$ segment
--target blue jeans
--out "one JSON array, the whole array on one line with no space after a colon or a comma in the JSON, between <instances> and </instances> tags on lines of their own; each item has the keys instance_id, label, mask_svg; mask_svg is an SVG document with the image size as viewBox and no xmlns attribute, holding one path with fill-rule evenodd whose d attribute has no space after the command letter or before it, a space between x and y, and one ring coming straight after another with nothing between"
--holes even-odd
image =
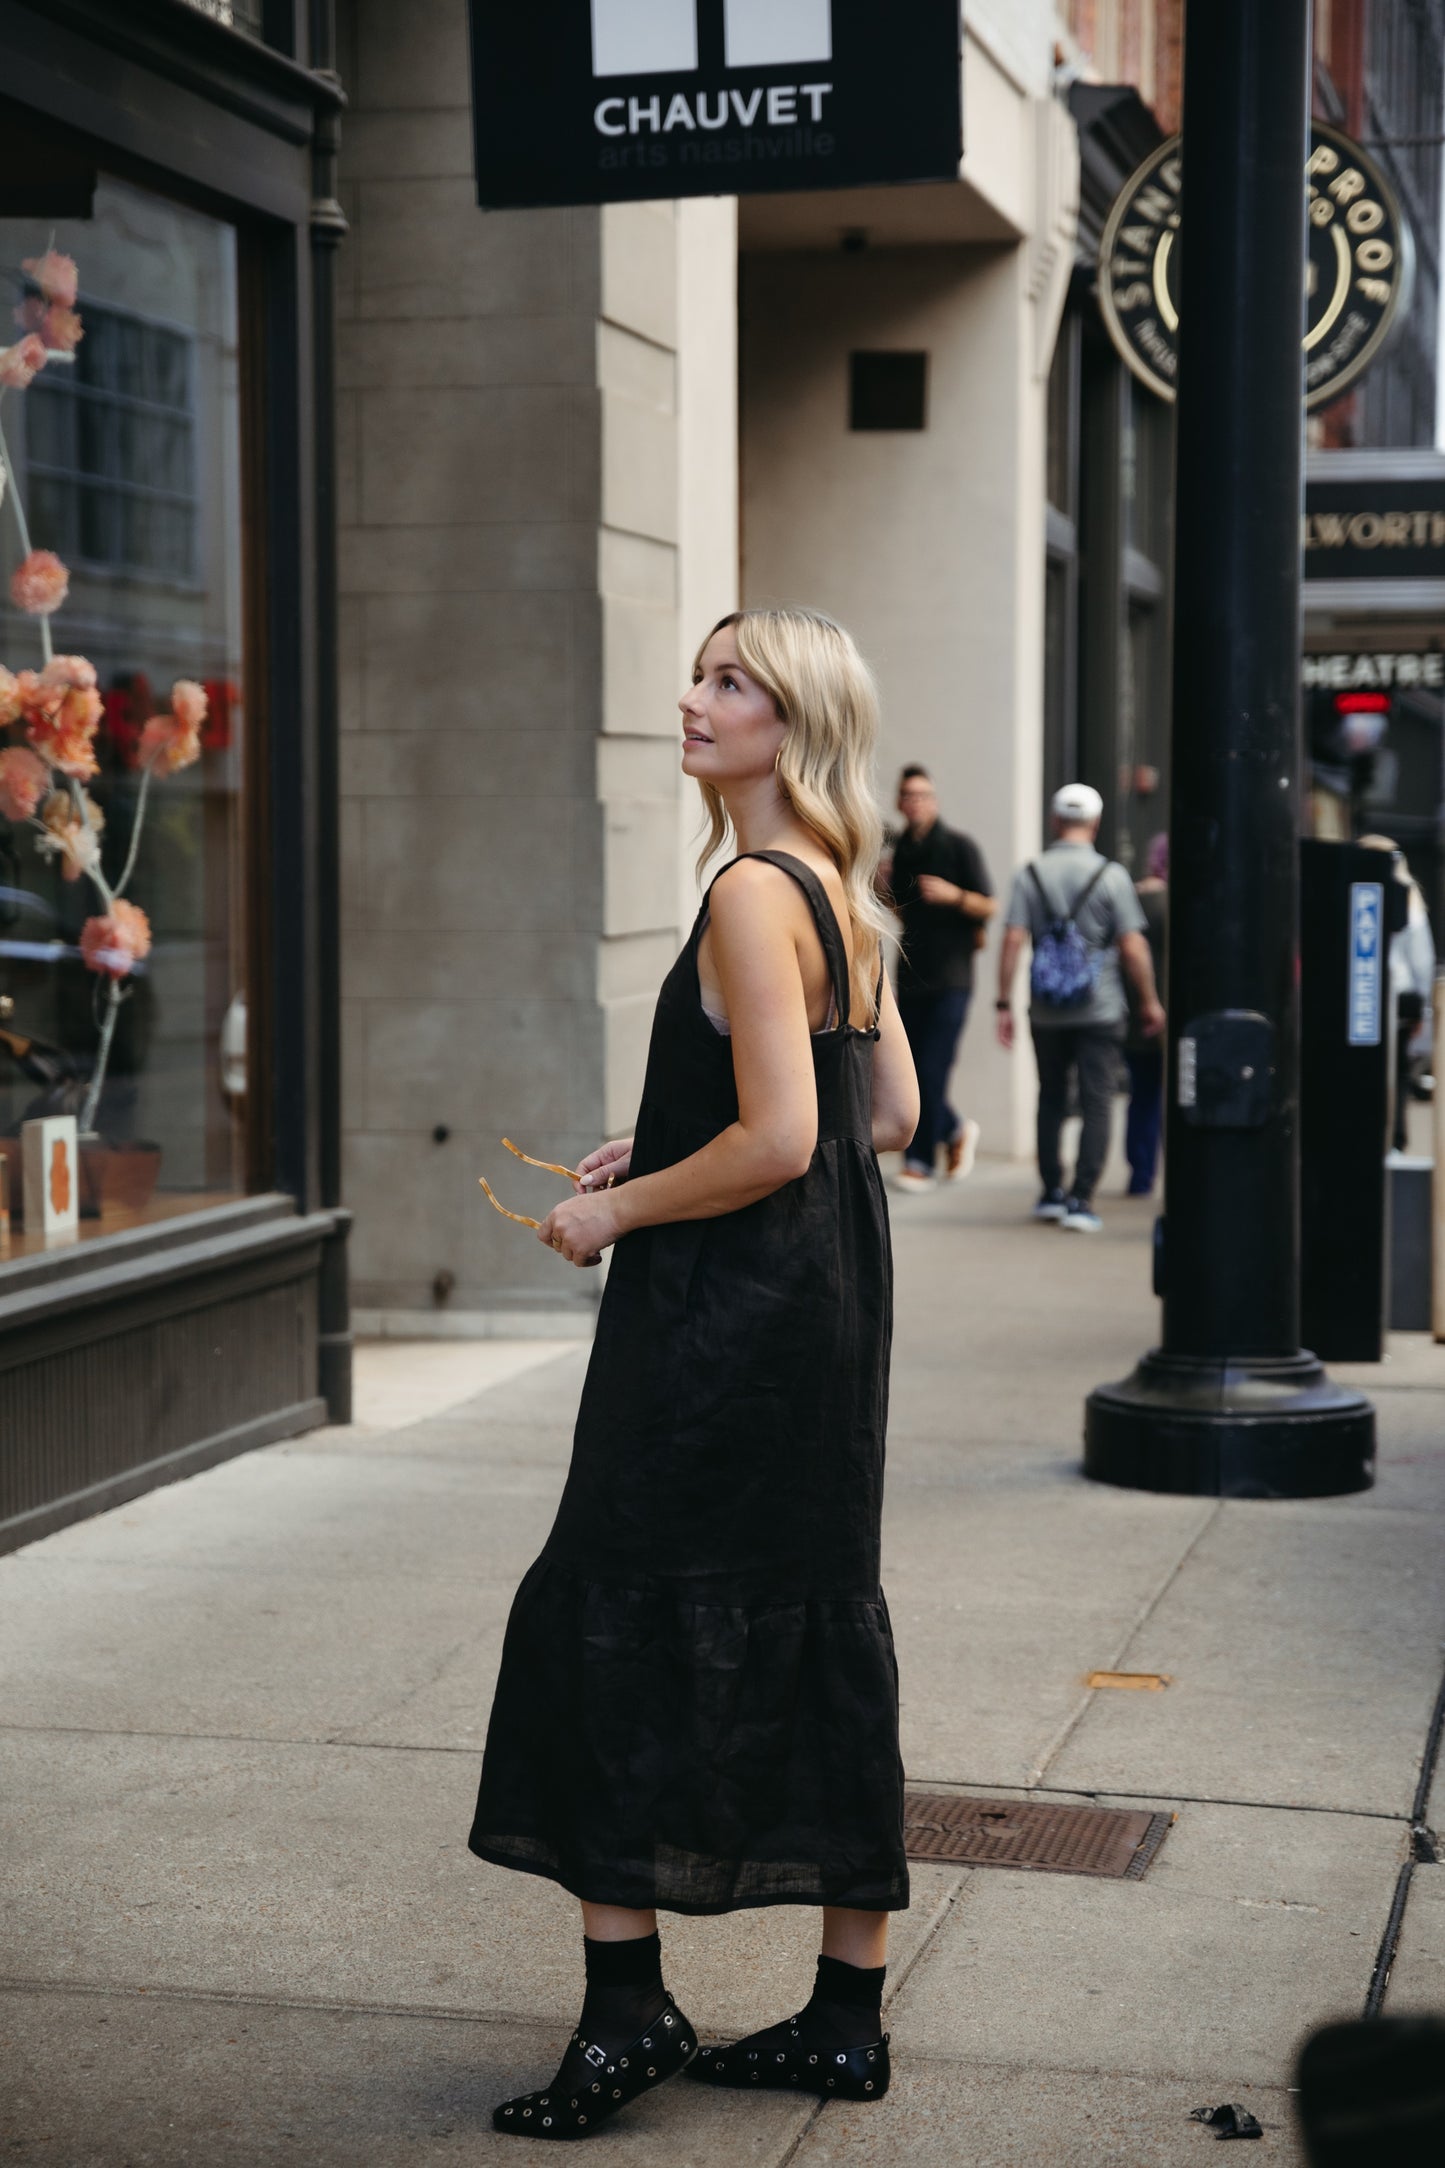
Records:
<instances>
[{"instance_id":1,"label":"blue jeans","mask_svg":"<svg viewBox=\"0 0 1445 2168\"><path fill-rule=\"evenodd\" d=\"M1130 1190L1137 1194L1148 1194L1154 1186L1162 1126L1163 1048L1157 1044L1143 1049L1125 1051L1131 1086L1126 1129L1126 1152L1131 1171Z\"/></svg>"},{"instance_id":2,"label":"blue jeans","mask_svg":"<svg viewBox=\"0 0 1445 2168\"><path fill-rule=\"evenodd\" d=\"M938 1144L951 1142L960 1132L962 1121L947 1099L948 1081L971 1001L971 989L955 989L925 994L905 994L899 997L899 1011L913 1056L920 1089L921 1109L918 1127L903 1156L907 1165L932 1172Z\"/></svg>"}]
</instances>

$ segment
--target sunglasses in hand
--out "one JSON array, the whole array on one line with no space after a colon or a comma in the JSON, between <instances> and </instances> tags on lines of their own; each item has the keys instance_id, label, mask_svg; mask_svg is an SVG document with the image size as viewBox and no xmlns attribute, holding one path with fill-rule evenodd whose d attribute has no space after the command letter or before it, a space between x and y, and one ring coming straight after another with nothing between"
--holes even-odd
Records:
<instances>
[{"instance_id":1,"label":"sunglasses in hand","mask_svg":"<svg viewBox=\"0 0 1445 2168\"><path fill-rule=\"evenodd\" d=\"M577 1179L574 1170L560 1164L535 1158L522 1151L511 1140L502 1137L503 1147L524 1163L555 1174L568 1183L574 1183ZM479 1176L480 1185L491 1204L504 1218L536 1230L541 1224L537 1219L511 1211L501 1204L484 1176ZM615 1176L610 1175L603 1186L608 1189L615 1185Z\"/></svg>"}]
</instances>

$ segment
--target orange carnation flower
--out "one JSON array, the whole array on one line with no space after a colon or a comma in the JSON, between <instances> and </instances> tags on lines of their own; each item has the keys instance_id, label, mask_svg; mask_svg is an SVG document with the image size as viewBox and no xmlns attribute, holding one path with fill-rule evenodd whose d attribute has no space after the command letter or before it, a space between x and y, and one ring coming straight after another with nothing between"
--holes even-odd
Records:
<instances>
[{"instance_id":1,"label":"orange carnation flower","mask_svg":"<svg viewBox=\"0 0 1445 2168\"><path fill-rule=\"evenodd\" d=\"M119 979L129 975L136 964L150 952L152 937L148 919L142 909L118 898L108 914L88 919L81 930L80 943L84 964L93 972Z\"/></svg>"},{"instance_id":2,"label":"orange carnation flower","mask_svg":"<svg viewBox=\"0 0 1445 2168\"><path fill-rule=\"evenodd\" d=\"M92 743L103 709L94 668L83 656L56 656L41 673L21 672L17 684L27 739L46 760L80 782L88 780L99 771Z\"/></svg>"},{"instance_id":3,"label":"orange carnation flower","mask_svg":"<svg viewBox=\"0 0 1445 2168\"><path fill-rule=\"evenodd\" d=\"M69 570L55 553L47 550L32 550L16 568L11 578L11 596L17 607L31 616L49 616L62 604L68 591Z\"/></svg>"},{"instance_id":4,"label":"orange carnation flower","mask_svg":"<svg viewBox=\"0 0 1445 2168\"><path fill-rule=\"evenodd\" d=\"M41 797L49 787L50 773L46 764L26 747L10 746L0 750L0 812L13 823L33 818Z\"/></svg>"}]
</instances>

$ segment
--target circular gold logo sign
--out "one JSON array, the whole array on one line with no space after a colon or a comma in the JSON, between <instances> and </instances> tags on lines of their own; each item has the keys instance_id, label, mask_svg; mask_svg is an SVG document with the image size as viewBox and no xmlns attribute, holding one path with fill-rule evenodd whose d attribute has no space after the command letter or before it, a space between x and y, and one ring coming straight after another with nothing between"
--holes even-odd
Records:
<instances>
[{"instance_id":1,"label":"circular gold logo sign","mask_svg":"<svg viewBox=\"0 0 1445 2168\"><path fill-rule=\"evenodd\" d=\"M1327 124L1313 120L1306 176L1308 195L1305 360L1306 406L1315 408L1338 395L1374 359L1408 300L1413 276L1413 237L1392 189L1377 163L1350 138ZM1112 207L1099 248L1099 298L1109 336L1127 365L1160 397L1174 400L1178 368L1181 139L1174 135L1133 172Z\"/></svg>"}]
</instances>

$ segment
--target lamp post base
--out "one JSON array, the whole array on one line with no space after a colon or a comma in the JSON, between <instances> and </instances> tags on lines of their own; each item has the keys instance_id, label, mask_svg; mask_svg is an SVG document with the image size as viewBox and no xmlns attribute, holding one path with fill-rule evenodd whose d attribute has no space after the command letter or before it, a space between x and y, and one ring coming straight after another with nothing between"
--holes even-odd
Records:
<instances>
[{"instance_id":1,"label":"lamp post base","mask_svg":"<svg viewBox=\"0 0 1445 2168\"><path fill-rule=\"evenodd\" d=\"M1331 1383L1322 1364L1306 1350L1289 1357L1222 1358L1189 1357L1156 1350L1144 1356L1130 1378L1095 1389L1086 1402L1083 1473L1093 1480L1154 1492L1240 1498L1298 1498L1332 1496L1368 1489L1374 1481L1375 1410L1362 1395Z\"/></svg>"}]
</instances>

